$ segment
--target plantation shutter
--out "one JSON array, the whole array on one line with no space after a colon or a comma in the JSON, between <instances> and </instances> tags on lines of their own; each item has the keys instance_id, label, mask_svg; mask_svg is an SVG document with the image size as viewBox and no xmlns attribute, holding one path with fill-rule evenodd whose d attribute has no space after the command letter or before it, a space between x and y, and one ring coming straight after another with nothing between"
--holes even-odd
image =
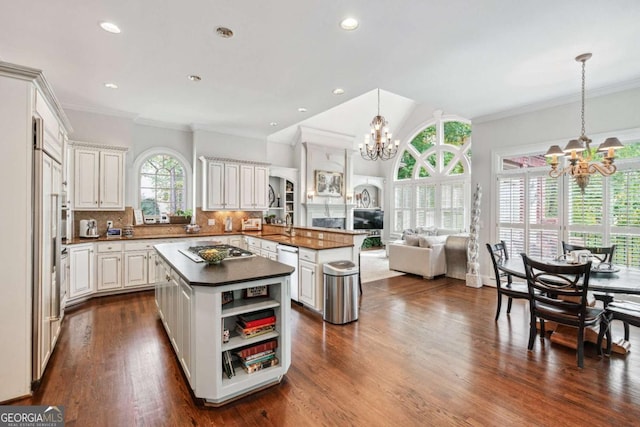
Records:
<instances>
[{"instance_id":1,"label":"plantation shutter","mask_svg":"<svg viewBox=\"0 0 640 427\"><path fill-rule=\"evenodd\" d=\"M463 182L457 182L459 183L445 184L441 184L441 223L443 228L456 229L464 229L464 216L465 194L465 187Z\"/></svg>"},{"instance_id":2,"label":"plantation shutter","mask_svg":"<svg viewBox=\"0 0 640 427\"><path fill-rule=\"evenodd\" d=\"M640 267L640 171L634 170L628 170L618 172L610 178L610 216L609 220L611 228L610 242L616 246L614 254L614 263L631 267Z\"/></svg>"},{"instance_id":3,"label":"plantation shutter","mask_svg":"<svg viewBox=\"0 0 640 427\"><path fill-rule=\"evenodd\" d=\"M525 249L525 179L524 174L516 176L506 176L498 178L497 189L498 200L497 203L497 214L498 220L497 229L497 233L499 240L504 240L508 247L509 251L512 255L522 253Z\"/></svg>"},{"instance_id":4,"label":"plantation shutter","mask_svg":"<svg viewBox=\"0 0 640 427\"><path fill-rule=\"evenodd\" d=\"M604 235L605 227L603 222L604 210L604 178L600 175L596 174L591 176L588 185L583 193L572 179L568 186L568 202L567 227L569 243L586 246L602 246L604 241Z\"/></svg>"},{"instance_id":5,"label":"plantation shutter","mask_svg":"<svg viewBox=\"0 0 640 427\"><path fill-rule=\"evenodd\" d=\"M436 205L436 186L433 184L420 184L416 186L416 220L415 222L416 226L431 227L436 225L435 219Z\"/></svg>"},{"instance_id":6,"label":"plantation shutter","mask_svg":"<svg viewBox=\"0 0 640 427\"><path fill-rule=\"evenodd\" d=\"M556 257L559 246L559 237L561 232L560 224L558 200L559 186L560 181L545 174L539 172L530 174L528 180L528 193L526 194L528 211L528 247L527 252L530 256L542 259L548 259Z\"/></svg>"}]
</instances>

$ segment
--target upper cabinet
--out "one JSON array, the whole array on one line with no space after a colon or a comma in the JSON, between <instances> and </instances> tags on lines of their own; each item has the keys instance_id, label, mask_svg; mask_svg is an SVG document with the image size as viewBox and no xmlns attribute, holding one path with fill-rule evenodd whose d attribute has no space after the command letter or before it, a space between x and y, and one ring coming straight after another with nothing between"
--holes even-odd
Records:
<instances>
[{"instance_id":1,"label":"upper cabinet","mask_svg":"<svg viewBox=\"0 0 640 427\"><path fill-rule=\"evenodd\" d=\"M202 168L202 209L207 211L220 210L266 210L269 204L268 193L268 178L269 170L267 164L250 164L232 160L207 157L200 157Z\"/></svg>"},{"instance_id":2,"label":"upper cabinet","mask_svg":"<svg viewBox=\"0 0 640 427\"><path fill-rule=\"evenodd\" d=\"M124 210L124 157L127 149L123 147L91 146L93 145L77 142L72 142L73 148L73 207L77 210Z\"/></svg>"},{"instance_id":3,"label":"upper cabinet","mask_svg":"<svg viewBox=\"0 0 640 427\"><path fill-rule=\"evenodd\" d=\"M241 191L240 208L244 210L266 210L269 208L268 187L268 182L269 172L268 167L259 165L243 164L240 166L241 176Z\"/></svg>"}]
</instances>

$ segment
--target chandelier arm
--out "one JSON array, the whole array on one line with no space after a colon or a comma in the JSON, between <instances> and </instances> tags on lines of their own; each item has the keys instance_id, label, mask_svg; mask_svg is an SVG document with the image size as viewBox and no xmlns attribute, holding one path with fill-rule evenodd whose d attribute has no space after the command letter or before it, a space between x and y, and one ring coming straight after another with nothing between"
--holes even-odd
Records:
<instances>
[{"instance_id":1,"label":"chandelier arm","mask_svg":"<svg viewBox=\"0 0 640 427\"><path fill-rule=\"evenodd\" d=\"M593 164L590 164L588 169L590 174L593 174L597 172L604 176L609 176L615 173L617 169L616 165L614 164L602 165L595 163L591 163Z\"/></svg>"}]
</instances>

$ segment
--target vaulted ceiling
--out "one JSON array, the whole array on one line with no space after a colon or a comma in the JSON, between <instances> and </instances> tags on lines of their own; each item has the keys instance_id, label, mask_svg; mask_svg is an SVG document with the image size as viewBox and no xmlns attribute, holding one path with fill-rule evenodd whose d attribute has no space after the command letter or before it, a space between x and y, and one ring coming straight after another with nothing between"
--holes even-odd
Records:
<instances>
[{"instance_id":1,"label":"vaulted ceiling","mask_svg":"<svg viewBox=\"0 0 640 427\"><path fill-rule=\"evenodd\" d=\"M541 0L533 2L489 0L328 1L324 0L205 0L171 1L164 0L56 1L23 0L3 2L0 12L0 60L42 69L65 108L128 116L140 122L160 122L172 125L197 127L272 140L286 140L298 124L354 135L366 132L368 123L377 112L376 87L382 90L380 110L393 127L400 126L417 105L472 119L580 94L580 66L573 58L583 52L594 53L587 65L587 90L640 86L640 24L640 0ZM359 19L360 26L352 32L341 29L338 23L348 15ZM121 34L106 33L98 25L102 20L118 24ZM216 27L232 28L235 36L225 39L216 35ZM115 82L119 89L106 89L105 82ZM188 80L189 74L201 76L199 83ZM344 88L344 95L333 95L334 88Z\"/></svg>"}]
</instances>

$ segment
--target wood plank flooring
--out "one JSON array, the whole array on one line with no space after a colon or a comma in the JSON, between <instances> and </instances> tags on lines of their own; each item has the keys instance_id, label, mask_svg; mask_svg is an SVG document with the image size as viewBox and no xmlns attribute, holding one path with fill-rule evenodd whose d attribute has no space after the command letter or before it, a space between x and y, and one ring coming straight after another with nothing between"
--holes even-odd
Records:
<instances>
[{"instance_id":1,"label":"wood plank flooring","mask_svg":"<svg viewBox=\"0 0 640 427\"><path fill-rule=\"evenodd\" d=\"M344 426L391 426L458 425L481 426L532 425L636 425L640 419L640 331L631 327L632 351L626 356L599 357L595 346L587 345L584 370L576 367L575 351L537 339L534 351L527 352L528 314L525 302L515 301L510 317L503 312L498 322L494 322L495 288L466 288L463 282L445 278L429 281L409 275L364 284L359 322L340 326L323 322L321 316L295 305L292 311L292 366L281 384L217 409L195 405L158 318L152 292L100 298L66 314L62 335L39 390L31 397L12 404L65 405L67 426ZM614 325L614 334L622 334L621 324Z\"/></svg>"}]
</instances>

